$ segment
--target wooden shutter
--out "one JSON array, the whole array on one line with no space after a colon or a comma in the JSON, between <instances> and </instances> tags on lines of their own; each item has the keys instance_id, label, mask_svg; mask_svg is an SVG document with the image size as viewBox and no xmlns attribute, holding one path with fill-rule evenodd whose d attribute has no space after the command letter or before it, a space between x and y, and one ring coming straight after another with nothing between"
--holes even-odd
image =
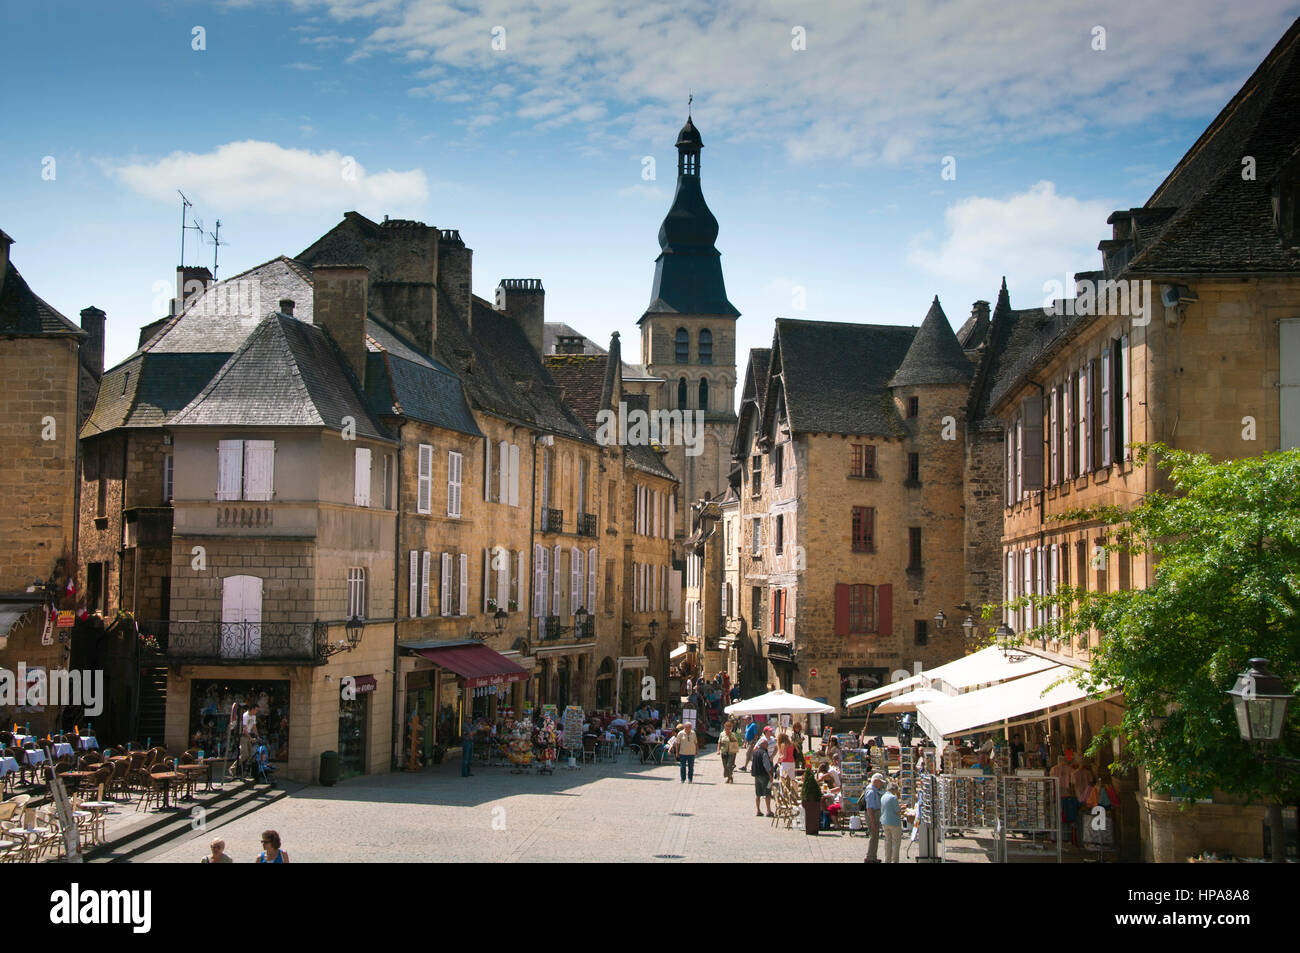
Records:
<instances>
[{"instance_id":1,"label":"wooden shutter","mask_svg":"<svg viewBox=\"0 0 1300 953\"><path fill-rule=\"evenodd\" d=\"M453 566L451 554L443 552L441 556L440 563L440 615L445 616L451 615L451 593Z\"/></svg>"},{"instance_id":2,"label":"wooden shutter","mask_svg":"<svg viewBox=\"0 0 1300 953\"><path fill-rule=\"evenodd\" d=\"M1005 431L1005 504L1010 507L1016 500L1016 430L1014 422Z\"/></svg>"},{"instance_id":3,"label":"wooden shutter","mask_svg":"<svg viewBox=\"0 0 1300 953\"><path fill-rule=\"evenodd\" d=\"M489 438L485 438L484 447L483 488L485 501L491 502L494 485L494 475L492 466L493 450L493 441Z\"/></svg>"},{"instance_id":4,"label":"wooden shutter","mask_svg":"<svg viewBox=\"0 0 1300 953\"><path fill-rule=\"evenodd\" d=\"M1083 416L1084 428L1084 439L1082 448L1083 472L1089 472L1094 469L1096 457L1094 452L1095 448L1096 414L1094 389L1096 360L1088 362L1081 373L1085 407Z\"/></svg>"},{"instance_id":5,"label":"wooden shutter","mask_svg":"<svg viewBox=\"0 0 1300 953\"><path fill-rule=\"evenodd\" d=\"M242 498L243 478L243 440L219 440L218 445L218 479L217 500L238 500Z\"/></svg>"},{"instance_id":6,"label":"wooden shutter","mask_svg":"<svg viewBox=\"0 0 1300 953\"><path fill-rule=\"evenodd\" d=\"M570 614L583 605L583 586L584 578L583 565L583 552L576 547L571 549L570 564L571 585L570 590Z\"/></svg>"},{"instance_id":7,"label":"wooden shutter","mask_svg":"<svg viewBox=\"0 0 1300 953\"><path fill-rule=\"evenodd\" d=\"M498 496L499 502L511 504L511 486L510 445L505 441L500 441L498 445L498 472L497 476L499 485Z\"/></svg>"},{"instance_id":8,"label":"wooden shutter","mask_svg":"<svg viewBox=\"0 0 1300 953\"><path fill-rule=\"evenodd\" d=\"M431 551L423 551L422 556L420 599L420 616L427 617L430 613Z\"/></svg>"},{"instance_id":9,"label":"wooden shutter","mask_svg":"<svg viewBox=\"0 0 1300 953\"><path fill-rule=\"evenodd\" d=\"M469 588L470 590L468 553L461 553L458 557L457 571L459 586L459 595L457 603L458 614L463 616L468 615L469 609Z\"/></svg>"},{"instance_id":10,"label":"wooden shutter","mask_svg":"<svg viewBox=\"0 0 1300 953\"><path fill-rule=\"evenodd\" d=\"M512 444L509 449L510 463L509 503L513 506L519 506L519 488L520 450L518 446Z\"/></svg>"},{"instance_id":11,"label":"wooden shutter","mask_svg":"<svg viewBox=\"0 0 1300 953\"><path fill-rule=\"evenodd\" d=\"M845 636L849 634L849 591L850 587L846 584L836 584L834 592L835 620L835 633L839 636Z\"/></svg>"},{"instance_id":12,"label":"wooden shutter","mask_svg":"<svg viewBox=\"0 0 1300 953\"><path fill-rule=\"evenodd\" d=\"M463 466L463 457L461 453L448 451L447 505L447 516L455 518L459 518L461 514L461 501Z\"/></svg>"},{"instance_id":13,"label":"wooden shutter","mask_svg":"<svg viewBox=\"0 0 1300 953\"><path fill-rule=\"evenodd\" d=\"M877 628L880 635L889 636L893 634L892 614L893 610L892 595L892 584L884 584L876 587L875 591L878 604L877 611L878 624Z\"/></svg>"},{"instance_id":14,"label":"wooden shutter","mask_svg":"<svg viewBox=\"0 0 1300 953\"><path fill-rule=\"evenodd\" d=\"M1115 428L1116 434L1115 460L1131 460L1131 450L1126 446L1133 439L1131 401L1130 363L1131 358L1128 335L1124 335L1119 340L1117 348L1117 373L1120 398L1120 414ZM1293 359L1291 368L1300 368L1300 346L1296 346L1292 351ZM1289 365L1284 352L1280 366L1285 368ZM1300 322L1292 319L1298 331L1300 331ZM1282 449L1287 449L1287 443L1283 440ZM1297 410L1300 410L1300 400L1297 400ZM1285 326L1287 322L1283 320L1280 325ZM1296 343L1300 345L1300 336Z\"/></svg>"},{"instance_id":15,"label":"wooden shutter","mask_svg":"<svg viewBox=\"0 0 1300 953\"><path fill-rule=\"evenodd\" d=\"M488 613L488 603L492 587L491 582L491 572L492 552L490 548L482 549L483 556L481 586L481 605L480 612Z\"/></svg>"},{"instance_id":16,"label":"wooden shutter","mask_svg":"<svg viewBox=\"0 0 1300 953\"><path fill-rule=\"evenodd\" d=\"M522 607L522 591L523 583L522 581L525 577L525 563L523 550L515 552L516 564L516 571L511 591L515 602L518 607Z\"/></svg>"},{"instance_id":17,"label":"wooden shutter","mask_svg":"<svg viewBox=\"0 0 1300 953\"><path fill-rule=\"evenodd\" d=\"M500 558L501 562L496 571L496 600L500 609L508 612L510 599L510 576L511 552L502 549L493 554L493 558Z\"/></svg>"},{"instance_id":18,"label":"wooden shutter","mask_svg":"<svg viewBox=\"0 0 1300 953\"><path fill-rule=\"evenodd\" d=\"M1028 491L1043 489L1043 399L1041 395L1032 395L1024 398L1021 403L1022 413L1023 442L1022 449L1023 460L1021 469L1024 489Z\"/></svg>"},{"instance_id":19,"label":"wooden shutter","mask_svg":"<svg viewBox=\"0 0 1300 953\"><path fill-rule=\"evenodd\" d=\"M543 617L546 613L547 575L547 556L548 552L544 546L536 545L534 552L534 576L533 613L535 617Z\"/></svg>"},{"instance_id":20,"label":"wooden shutter","mask_svg":"<svg viewBox=\"0 0 1300 953\"><path fill-rule=\"evenodd\" d=\"M1049 416L1048 426L1049 458L1049 485L1054 486L1060 484L1059 453L1059 390L1055 387L1050 391Z\"/></svg>"},{"instance_id":21,"label":"wooden shutter","mask_svg":"<svg viewBox=\"0 0 1300 953\"><path fill-rule=\"evenodd\" d=\"M559 544L553 548L552 561L552 604L551 615L561 615L561 605L563 590L563 583L561 571L562 561L562 548Z\"/></svg>"},{"instance_id":22,"label":"wooden shutter","mask_svg":"<svg viewBox=\"0 0 1300 953\"><path fill-rule=\"evenodd\" d=\"M409 556L408 616L413 618L417 616L419 605L418 601L420 588L419 579L419 556L417 550L410 550Z\"/></svg>"},{"instance_id":23,"label":"wooden shutter","mask_svg":"<svg viewBox=\"0 0 1300 953\"><path fill-rule=\"evenodd\" d=\"M245 442L244 480L245 484L244 499L262 501L272 500L274 493L274 440L250 440Z\"/></svg>"},{"instance_id":24,"label":"wooden shutter","mask_svg":"<svg viewBox=\"0 0 1300 953\"><path fill-rule=\"evenodd\" d=\"M420 444L418 448L418 477L417 512L421 514L431 514L431 499L433 448L430 444Z\"/></svg>"},{"instance_id":25,"label":"wooden shutter","mask_svg":"<svg viewBox=\"0 0 1300 953\"><path fill-rule=\"evenodd\" d=\"M1074 420L1073 410L1075 398L1075 391L1072 375L1067 375L1063 383L1062 398L1062 444L1061 469L1063 482L1070 480L1074 473L1074 436L1073 432Z\"/></svg>"},{"instance_id":26,"label":"wooden shutter","mask_svg":"<svg viewBox=\"0 0 1300 953\"><path fill-rule=\"evenodd\" d=\"M595 614L597 602L596 596L597 580L597 549L593 547L587 551L587 567L588 573L586 599L585 605L589 613Z\"/></svg>"},{"instance_id":27,"label":"wooden shutter","mask_svg":"<svg viewBox=\"0 0 1300 953\"><path fill-rule=\"evenodd\" d=\"M356 448L354 455L354 504L358 506L370 507L371 474L371 450L367 448Z\"/></svg>"},{"instance_id":28,"label":"wooden shutter","mask_svg":"<svg viewBox=\"0 0 1300 953\"><path fill-rule=\"evenodd\" d=\"M1100 365L1100 386L1101 420L1099 445L1100 453L1100 466L1104 467L1109 466L1112 460L1113 441L1112 368L1111 348L1104 348L1101 354Z\"/></svg>"}]
</instances>

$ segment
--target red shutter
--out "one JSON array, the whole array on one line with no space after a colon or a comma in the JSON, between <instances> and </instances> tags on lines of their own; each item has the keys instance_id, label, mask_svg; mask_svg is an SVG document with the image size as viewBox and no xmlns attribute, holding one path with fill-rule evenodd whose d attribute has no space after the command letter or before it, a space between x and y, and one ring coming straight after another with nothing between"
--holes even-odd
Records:
<instances>
[{"instance_id":1,"label":"red shutter","mask_svg":"<svg viewBox=\"0 0 1300 953\"><path fill-rule=\"evenodd\" d=\"M835 635L843 636L848 634L849 622L849 586L845 584L835 584Z\"/></svg>"},{"instance_id":2,"label":"red shutter","mask_svg":"<svg viewBox=\"0 0 1300 953\"><path fill-rule=\"evenodd\" d=\"M888 636L892 634L892 584L884 584L877 587L878 611L878 631L880 635Z\"/></svg>"}]
</instances>

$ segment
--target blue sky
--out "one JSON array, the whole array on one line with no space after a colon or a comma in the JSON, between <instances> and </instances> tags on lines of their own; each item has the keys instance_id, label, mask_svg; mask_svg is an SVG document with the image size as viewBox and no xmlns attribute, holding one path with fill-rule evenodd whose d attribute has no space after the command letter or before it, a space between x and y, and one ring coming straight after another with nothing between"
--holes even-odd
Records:
<instances>
[{"instance_id":1,"label":"blue sky","mask_svg":"<svg viewBox=\"0 0 1300 953\"><path fill-rule=\"evenodd\" d=\"M728 295L740 310L739 348L767 346L775 316L897 324L919 324L936 293L955 326L1007 276L1015 304L1040 302L1045 282L1097 266L1109 211L1142 203L1300 12L1297 2L1179 2L1163 13L1128 2L799 2L629 4L615 0L522 3L511 0L266 0L208 3L53 2L7 6L0 47L8 88L0 125L0 226L15 239L12 258L37 293L71 318L92 303L108 312L108 364L128 356L155 306L155 282L173 284L180 237L179 186L209 230L222 221L221 275L228 276L279 254L297 254L351 209L459 229L475 253L475 292L487 299L501 277L541 277L547 290L547 314L603 342L614 329L628 338L649 299L658 226L671 200L675 170L673 142L693 90L705 194L718 220ZM212 249L187 234L187 263L211 265ZM655 159L655 180L643 178L647 155ZM955 178L943 178L946 156L955 161Z\"/></svg>"}]
</instances>

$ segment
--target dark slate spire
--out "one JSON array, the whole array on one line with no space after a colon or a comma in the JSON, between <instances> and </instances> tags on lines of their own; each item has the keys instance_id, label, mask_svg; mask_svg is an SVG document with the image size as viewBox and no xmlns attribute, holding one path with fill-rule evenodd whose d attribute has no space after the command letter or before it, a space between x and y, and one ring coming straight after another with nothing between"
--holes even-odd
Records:
<instances>
[{"instance_id":1,"label":"dark slate spire","mask_svg":"<svg viewBox=\"0 0 1300 953\"><path fill-rule=\"evenodd\" d=\"M1001 285L994 311L994 315L1008 313L1011 309L1008 290L1005 277L1003 276Z\"/></svg>"},{"instance_id":2,"label":"dark slate spire","mask_svg":"<svg viewBox=\"0 0 1300 953\"><path fill-rule=\"evenodd\" d=\"M891 387L927 385L966 384L970 381L973 371L970 361L966 357L936 296L903 361L890 382Z\"/></svg>"},{"instance_id":3,"label":"dark slate spire","mask_svg":"<svg viewBox=\"0 0 1300 953\"><path fill-rule=\"evenodd\" d=\"M659 231L660 255L657 259L652 291L652 299L645 315L659 313L722 315L737 317L739 313L726 297L719 253L715 246L719 225L703 198L700 182L700 152L703 147L701 136L689 117L680 132L676 144L679 153L677 187L672 206L667 214Z\"/></svg>"},{"instance_id":4,"label":"dark slate spire","mask_svg":"<svg viewBox=\"0 0 1300 953\"><path fill-rule=\"evenodd\" d=\"M601 398L601 409L616 410L620 395L616 393L617 379L617 374L621 361L621 346L619 340L619 332L613 331L611 337L607 358L607 363L603 382Z\"/></svg>"}]
</instances>

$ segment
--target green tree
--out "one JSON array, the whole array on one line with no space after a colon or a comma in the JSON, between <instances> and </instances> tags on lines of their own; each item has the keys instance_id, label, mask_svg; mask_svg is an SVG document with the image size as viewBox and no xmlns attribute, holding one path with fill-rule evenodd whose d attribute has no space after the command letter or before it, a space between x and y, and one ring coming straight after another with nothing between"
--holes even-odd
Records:
<instances>
[{"instance_id":1,"label":"green tree","mask_svg":"<svg viewBox=\"0 0 1300 953\"><path fill-rule=\"evenodd\" d=\"M1097 520L1108 526L1107 550L1151 555L1156 566L1150 587L1103 593L1062 586L1056 595L1008 603L1052 606L1051 621L1020 636L1026 642L1055 637L1085 645L1092 630L1100 634L1089 669L1079 680L1091 690L1108 685L1122 690L1126 704L1123 721L1094 740L1092 751L1117 731L1125 737L1130 758L1143 766L1151 788L1199 798L1217 789L1257 800L1294 799L1299 785L1258 760L1240 737L1227 691L1252 657L1265 657L1294 695L1300 670L1300 449L1224 462L1155 444L1135 447L1136 465L1152 464L1168 472L1168 491L1152 493L1131 508L1102 507L1061 514L1056 520ZM1292 707L1276 755L1300 755L1300 705Z\"/></svg>"}]
</instances>

